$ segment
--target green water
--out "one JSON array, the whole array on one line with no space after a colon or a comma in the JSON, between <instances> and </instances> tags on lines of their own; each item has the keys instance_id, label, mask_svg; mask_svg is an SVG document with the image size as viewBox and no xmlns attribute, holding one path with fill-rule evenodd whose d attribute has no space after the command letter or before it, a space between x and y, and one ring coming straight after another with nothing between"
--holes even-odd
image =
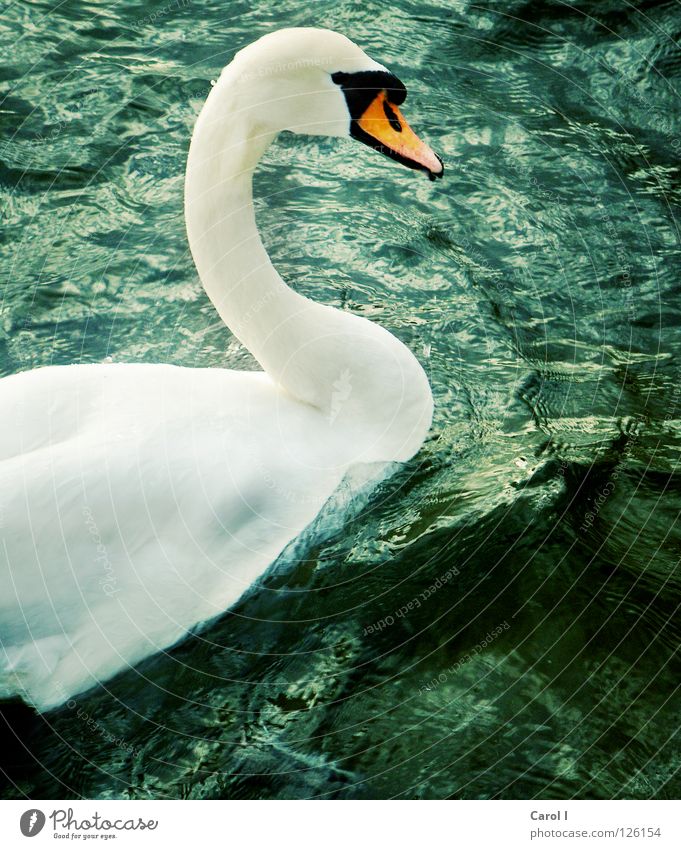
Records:
<instances>
[{"instance_id":1,"label":"green water","mask_svg":"<svg viewBox=\"0 0 681 849\"><path fill-rule=\"evenodd\" d=\"M259 224L278 270L304 294L379 321L411 346L430 374L437 407L431 436L418 457L382 488L357 518L325 540L310 534L276 566L254 593L206 630L40 720L13 704L2 709L4 797L67 798L674 797L680 790L679 692L681 448L681 339L679 215L681 8L678 3L448 2L157 0L146 2L4 2L0 15L0 202L1 216L0 375L53 363L131 361L253 368L255 363L218 321L188 257L182 213L183 169L193 122L218 70L246 43L282 25L325 25L346 33L403 79L410 91L404 114L446 161L445 179L435 184L351 142L285 136L268 152L256 178Z\"/></svg>"}]
</instances>

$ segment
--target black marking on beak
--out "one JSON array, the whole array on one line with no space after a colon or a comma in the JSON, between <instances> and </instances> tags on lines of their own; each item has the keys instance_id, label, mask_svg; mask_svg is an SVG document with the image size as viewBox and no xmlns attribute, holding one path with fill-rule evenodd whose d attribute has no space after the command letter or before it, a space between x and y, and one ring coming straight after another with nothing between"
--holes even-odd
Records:
<instances>
[{"instance_id":1,"label":"black marking on beak","mask_svg":"<svg viewBox=\"0 0 681 849\"><path fill-rule=\"evenodd\" d=\"M391 126L398 132L402 132L402 126L398 118L387 99L383 103L384 112Z\"/></svg>"},{"instance_id":2,"label":"black marking on beak","mask_svg":"<svg viewBox=\"0 0 681 849\"><path fill-rule=\"evenodd\" d=\"M442 167L440 172L436 174L429 170L428 171L428 176L430 181L433 182L438 179L442 179L444 175L444 170L445 170L443 161L441 157L434 150L433 152L440 163Z\"/></svg>"},{"instance_id":3,"label":"black marking on beak","mask_svg":"<svg viewBox=\"0 0 681 849\"><path fill-rule=\"evenodd\" d=\"M376 71L364 71L352 73L338 72L332 74L332 81L340 86L344 93L352 121L359 120L380 91L385 90L391 103L400 106L406 98L407 90L403 83L394 75L386 71L374 70Z\"/></svg>"}]
</instances>

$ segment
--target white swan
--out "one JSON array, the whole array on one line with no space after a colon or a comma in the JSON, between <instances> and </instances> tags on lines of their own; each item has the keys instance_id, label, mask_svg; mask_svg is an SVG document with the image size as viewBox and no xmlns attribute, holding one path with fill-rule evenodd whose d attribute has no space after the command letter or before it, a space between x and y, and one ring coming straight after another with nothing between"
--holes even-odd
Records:
<instances>
[{"instance_id":1,"label":"white swan","mask_svg":"<svg viewBox=\"0 0 681 849\"><path fill-rule=\"evenodd\" d=\"M344 36L323 29L288 29L267 35L238 53L214 86L196 123L187 163L185 213L191 250L203 285L223 320L260 362L264 372L177 368L165 365L110 364L49 367L0 379L0 697L20 696L40 710L47 710L179 640L192 627L227 610L315 516L352 464L406 460L416 453L430 427L433 405L428 379L412 353L390 333L367 320L312 302L290 289L275 271L257 233L252 198L252 173L259 159L280 131L356 138L433 177L442 175L442 162L411 130L398 109L406 94L401 82Z\"/></svg>"}]
</instances>

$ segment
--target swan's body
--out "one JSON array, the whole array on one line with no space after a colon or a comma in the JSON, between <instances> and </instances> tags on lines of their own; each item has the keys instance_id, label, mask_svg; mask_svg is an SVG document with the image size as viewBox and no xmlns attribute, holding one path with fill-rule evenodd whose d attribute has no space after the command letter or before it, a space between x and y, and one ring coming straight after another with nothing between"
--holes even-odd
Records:
<instances>
[{"instance_id":1,"label":"swan's body","mask_svg":"<svg viewBox=\"0 0 681 849\"><path fill-rule=\"evenodd\" d=\"M264 372L180 368L163 365L85 365L45 368L0 380L0 698L19 694L42 710L52 707L180 639L190 628L228 609L310 522L353 464L408 460L420 447L432 419L432 396L423 370L408 349L384 329L364 319L309 301L287 287L271 265L256 230L251 194L252 172L265 148L281 129L346 136L352 107L343 90L354 73L388 74L345 38L325 30L288 30L270 35L238 54L212 90L194 131L187 169L186 214L190 244L201 279L220 315L263 366ZM426 147L411 164L438 173ZM330 78L336 71L342 74L343 86ZM404 144L396 153L405 160Z\"/></svg>"}]
</instances>

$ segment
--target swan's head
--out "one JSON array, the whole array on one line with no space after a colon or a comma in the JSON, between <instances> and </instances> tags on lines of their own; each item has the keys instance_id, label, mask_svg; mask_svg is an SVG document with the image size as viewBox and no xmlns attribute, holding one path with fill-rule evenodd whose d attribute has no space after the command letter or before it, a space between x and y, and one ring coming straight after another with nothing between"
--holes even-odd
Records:
<instances>
[{"instance_id":1,"label":"swan's head","mask_svg":"<svg viewBox=\"0 0 681 849\"><path fill-rule=\"evenodd\" d=\"M329 30L310 28L282 29L267 35L240 51L223 73L221 83L233 86L238 91L239 111L248 113L263 132L278 132L282 130L315 135L350 136L410 168L426 171L431 179L443 176L443 162L410 128L400 109L407 93L404 84L383 66L374 61L345 36Z\"/></svg>"}]
</instances>

